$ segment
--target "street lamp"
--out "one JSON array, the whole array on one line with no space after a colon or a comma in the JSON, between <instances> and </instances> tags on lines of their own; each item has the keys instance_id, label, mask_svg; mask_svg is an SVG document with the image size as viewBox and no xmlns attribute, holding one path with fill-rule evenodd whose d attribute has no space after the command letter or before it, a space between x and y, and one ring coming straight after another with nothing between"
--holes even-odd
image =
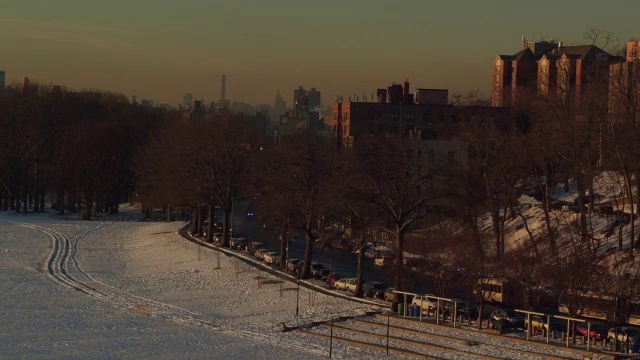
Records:
<instances>
[{"instance_id":1,"label":"street lamp","mask_svg":"<svg viewBox=\"0 0 640 360\"><path fill-rule=\"evenodd\" d=\"M300 315L299 314L299 298L300 284L300 280L298 276L297 281L297 288L296 305L296 316Z\"/></svg>"},{"instance_id":2,"label":"street lamp","mask_svg":"<svg viewBox=\"0 0 640 360\"><path fill-rule=\"evenodd\" d=\"M230 240L233 238L232 228L233 230L233 217L234 203L233 196L231 196L231 207L230 222L230 226L229 231L230 237L229 241Z\"/></svg>"}]
</instances>

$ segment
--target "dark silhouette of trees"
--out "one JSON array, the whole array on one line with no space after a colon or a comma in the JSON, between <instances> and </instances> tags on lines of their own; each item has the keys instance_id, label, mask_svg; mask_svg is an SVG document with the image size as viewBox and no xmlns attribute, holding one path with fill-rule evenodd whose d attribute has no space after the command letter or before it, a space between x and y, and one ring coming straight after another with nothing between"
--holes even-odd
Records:
<instances>
[{"instance_id":1,"label":"dark silhouette of trees","mask_svg":"<svg viewBox=\"0 0 640 360\"><path fill-rule=\"evenodd\" d=\"M142 144L150 126L161 120L163 115L148 109L142 109L132 105L121 95L92 92L73 92L60 88L53 88L33 84L3 93L0 97L0 122L7 133L0 141L3 157L1 161L2 208L25 212L30 208L37 212L44 211L45 196L48 192L57 194L54 204L58 211L75 210L78 205L83 206L85 219L92 217L96 205L100 211L117 212L118 203L126 196L134 182L134 170L131 160L136 147Z\"/></svg>"},{"instance_id":2,"label":"dark silhouette of trees","mask_svg":"<svg viewBox=\"0 0 640 360\"><path fill-rule=\"evenodd\" d=\"M330 207L329 201L332 198L329 191L331 182L338 169L339 163L336 156L336 149L330 144L328 140L312 132L302 132L287 140L289 152L282 160L285 164L279 168L280 174L277 176L284 176L288 185L286 188L291 190L291 199L292 215L291 222L305 234L306 240L305 252L303 259L304 263L300 274L302 278L310 277L310 269L313 252L314 242L319 236L317 229L318 220L321 214L327 213L326 208Z\"/></svg>"},{"instance_id":3,"label":"dark silhouette of trees","mask_svg":"<svg viewBox=\"0 0 640 360\"><path fill-rule=\"evenodd\" d=\"M355 149L357 164L359 191L354 195L358 200L379 209L385 229L389 233L395 237L395 272L394 287L399 290L407 289L404 274L404 251L406 235L416 231L428 224L430 217L435 214L450 211L451 205L447 197L454 195L457 188L451 174L455 161L442 159L434 153L432 158L429 148L423 148L423 143L394 138L370 138L362 141Z\"/></svg>"}]
</instances>

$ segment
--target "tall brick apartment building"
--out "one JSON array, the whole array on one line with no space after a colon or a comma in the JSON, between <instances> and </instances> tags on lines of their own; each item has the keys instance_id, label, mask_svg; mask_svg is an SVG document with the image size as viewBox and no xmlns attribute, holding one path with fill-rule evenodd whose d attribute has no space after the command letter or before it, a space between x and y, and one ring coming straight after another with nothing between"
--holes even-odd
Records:
<instances>
[{"instance_id":1,"label":"tall brick apartment building","mask_svg":"<svg viewBox=\"0 0 640 360\"><path fill-rule=\"evenodd\" d=\"M523 49L512 55L498 55L493 63L492 90L492 107L516 107L525 103L533 96L546 96L555 94L578 101L588 86L597 82L607 85L610 65L621 60L594 45L563 46L562 42L556 42L552 40L528 41L523 38Z\"/></svg>"},{"instance_id":2,"label":"tall brick apartment building","mask_svg":"<svg viewBox=\"0 0 640 360\"><path fill-rule=\"evenodd\" d=\"M410 93L409 82L405 81L403 85L393 84L386 88L376 89L377 101L360 101L356 98L338 99L332 104L332 114L323 119L337 145L343 147L352 146L359 138L375 135L398 136L415 140L432 147L437 152L445 153L448 158L464 159L465 145L456 139L467 120L474 118L479 121L493 121L503 123L509 122L512 117L512 108L495 108L484 106L455 106L448 103L448 89L416 89L414 93Z\"/></svg>"}]
</instances>

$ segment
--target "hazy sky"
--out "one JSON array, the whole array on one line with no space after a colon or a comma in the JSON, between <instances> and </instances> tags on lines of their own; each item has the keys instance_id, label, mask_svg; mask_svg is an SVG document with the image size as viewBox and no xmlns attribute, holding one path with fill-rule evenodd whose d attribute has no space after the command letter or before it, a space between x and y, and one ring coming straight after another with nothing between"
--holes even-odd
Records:
<instances>
[{"instance_id":1,"label":"hazy sky","mask_svg":"<svg viewBox=\"0 0 640 360\"><path fill-rule=\"evenodd\" d=\"M299 85L319 88L327 105L336 95L371 94L377 88L409 78L412 88L447 88L453 93L479 89L487 93L490 87L491 63L497 54L512 54L521 49L521 36L553 38L571 44L584 43L583 33L592 27L614 32L622 44L630 38L640 36L640 0L554 0L525 1L513 0L315 0L174 0L3 0L0 9L0 70L6 70L8 82L26 76L43 83L62 84L74 89L101 89L178 105L187 91L208 102L220 99L220 75L227 74L227 98L252 103L273 103L278 88L291 106L293 89Z\"/></svg>"}]
</instances>

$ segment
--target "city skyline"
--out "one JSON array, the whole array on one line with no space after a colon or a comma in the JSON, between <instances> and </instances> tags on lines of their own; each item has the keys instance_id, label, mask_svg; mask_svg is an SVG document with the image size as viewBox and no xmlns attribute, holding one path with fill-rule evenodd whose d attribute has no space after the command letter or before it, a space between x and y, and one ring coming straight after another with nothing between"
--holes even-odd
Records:
<instances>
[{"instance_id":1,"label":"city skyline","mask_svg":"<svg viewBox=\"0 0 640 360\"><path fill-rule=\"evenodd\" d=\"M620 41L605 50L611 51L640 34L640 27L634 27L634 14L640 10L640 3L624 1L599 2L583 1L580 6L543 0L533 6L498 0L482 2L458 1L436 4L413 0L402 1L390 8L388 3L378 0L343 3L330 1L314 4L302 4L285 0L266 2L251 0L228 2L193 0L174 5L167 1L157 2L144 1L126 2L119 0L98 4L69 0L56 2L8 0L0 17L0 37L4 50L0 55L0 70L6 71L6 85L25 76L42 83L62 84L77 90L96 89L177 105L187 92L211 102L220 99L220 77L227 75L226 99L254 104L272 104L279 89L290 106L297 86L321 90L323 106L329 105L335 95L370 96L376 89L408 78L414 88L447 88L454 94L478 89L488 96L491 84L491 65L497 54L514 52L521 48L521 36L529 39L552 38L570 45L586 43L583 34L592 27L614 33Z\"/></svg>"}]
</instances>

